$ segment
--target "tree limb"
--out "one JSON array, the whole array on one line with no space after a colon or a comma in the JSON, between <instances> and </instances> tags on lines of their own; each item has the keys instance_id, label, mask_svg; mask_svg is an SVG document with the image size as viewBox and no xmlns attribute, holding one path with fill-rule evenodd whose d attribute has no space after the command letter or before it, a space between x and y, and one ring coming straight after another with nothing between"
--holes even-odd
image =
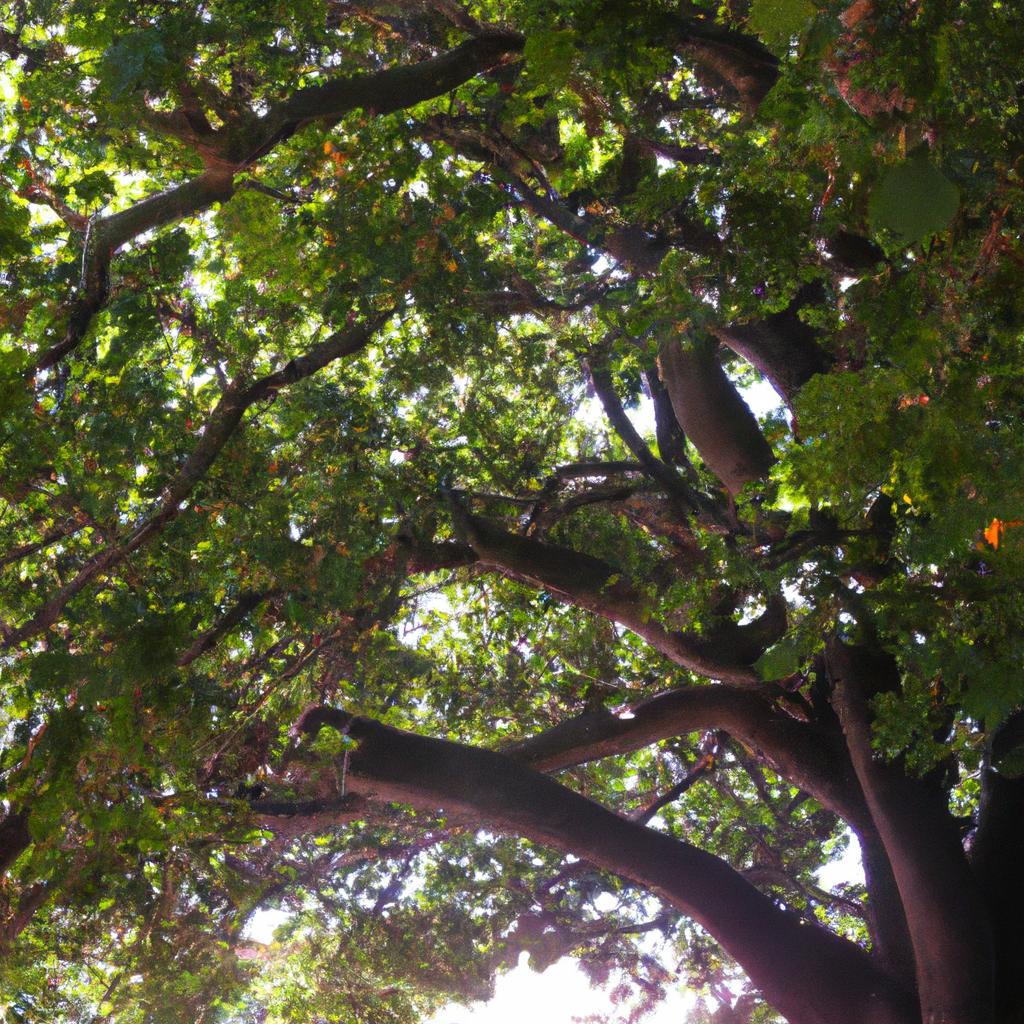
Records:
<instances>
[{"instance_id":1,"label":"tree limb","mask_svg":"<svg viewBox=\"0 0 1024 1024\"><path fill-rule=\"evenodd\" d=\"M345 731L357 744L349 759L350 788L369 799L398 802L455 815L566 851L645 887L707 929L740 964L780 1012L798 1024L846 1024L857 1020L885 1024L909 1024L916 1019L906 996L858 947L779 908L724 862L697 848L623 818L501 754L405 732L331 708L317 707L303 715L293 732L312 737L325 725Z\"/></svg>"},{"instance_id":2,"label":"tree limb","mask_svg":"<svg viewBox=\"0 0 1024 1024\"><path fill-rule=\"evenodd\" d=\"M741 686L756 686L761 682L757 674L750 666L759 655L743 648L746 627L736 626L711 638L669 629L654 619L644 597L612 566L601 560L559 545L545 543L512 534L478 517L470 515L453 501L453 517L480 561L548 590L565 601L620 623L645 639L675 663L697 673Z\"/></svg>"},{"instance_id":3,"label":"tree limb","mask_svg":"<svg viewBox=\"0 0 1024 1024\"><path fill-rule=\"evenodd\" d=\"M280 370L262 377L246 388L237 383L229 388L210 414L198 443L166 488L152 513L137 523L124 539L108 546L92 556L71 580L58 589L28 621L19 627L5 629L4 646L13 646L44 631L57 621L69 601L82 591L98 576L109 571L167 527L182 511L184 501L199 481L203 478L233 434L248 409L257 402L273 396L283 387L314 374L334 360L361 350L391 315L389 311L374 316L363 323L340 329L304 355L294 358Z\"/></svg>"},{"instance_id":4,"label":"tree limb","mask_svg":"<svg viewBox=\"0 0 1024 1024\"><path fill-rule=\"evenodd\" d=\"M874 695L899 685L899 672L891 656L862 647L851 647L834 638L826 649L828 672L833 684L833 700L865 798L889 858L902 900L916 961L917 986L923 1021L953 1021L972 1024L993 1020L993 939L983 900L964 855L957 827L948 810L948 800L944 788L905 774L899 767L880 760L872 751L869 701Z\"/></svg>"}]
</instances>

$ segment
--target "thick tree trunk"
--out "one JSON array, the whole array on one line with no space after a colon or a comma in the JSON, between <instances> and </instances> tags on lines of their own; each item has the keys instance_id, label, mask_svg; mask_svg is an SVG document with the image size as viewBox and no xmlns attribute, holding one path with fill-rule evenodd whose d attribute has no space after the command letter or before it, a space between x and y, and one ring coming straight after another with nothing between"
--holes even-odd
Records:
<instances>
[{"instance_id":1,"label":"thick tree trunk","mask_svg":"<svg viewBox=\"0 0 1024 1024\"><path fill-rule=\"evenodd\" d=\"M872 750L870 698L899 684L899 672L890 656L833 640L827 649L827 664L833 687L833 699L869 809L887 852L902 900L915 957L917 984L923 1024L992 1024L994 1008L993 941L988 913L981 893L965 857L958 829L948 810L946 791L876 758Z\"/></svg>"},{"instance_id":2,"label":"thick tree trunk","mask_svg":"<svg viewBox=\"0 0 1024 1024\"><path fill-rule=\"evenodd\" d=\"M1024 778L1008 778L992 768L984 768L982 775L982 792L977 831L971 849L971 865L985 898L991 916L996 943L996 1020L1001 1024L1024 1024L1024 983L1021 972L1024 965L1024 878L1021 871L1020 852L1024 847Z\"/></svg>"}]
</instances>

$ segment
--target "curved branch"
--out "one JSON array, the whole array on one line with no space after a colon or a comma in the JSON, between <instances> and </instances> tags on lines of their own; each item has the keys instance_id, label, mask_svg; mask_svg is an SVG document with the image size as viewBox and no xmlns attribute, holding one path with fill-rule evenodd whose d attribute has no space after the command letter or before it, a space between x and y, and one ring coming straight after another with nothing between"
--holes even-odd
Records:
<instances>
[{"instance_id":1,"label":"curved branch","mask_svg":"<svg viewBox=\"0 0 1024 1024\"><path fill-rule=\"evenodd\" d=\"M695 511L699 508L699 503L690 488L673 467L655 457L628 417L615 391L610 372L604 367L592 360L584 360L584 366L594 391L601 402L608 420L627 447L651 476L665 487L671 497L686 510Z\"/></svg>"},{"instance_id":2,"label":"curved branch","mask_svg":"<svg viewBox=\"0 0 1024 1024\"><path fill-rule=\"evenodd\" d=\"M704 86L718 92L723 85L736 96L747 113L753 114L779 78L779 60L755 38L717 25L666 16L666 25L680 40L680 50L694 61L698 78Z\"/></svg>"},{"instance_id":3,"label":"curved branch","mask_svg":"<svg viewBox=\"0 0 1024 1024\"><path fill-rule=\"evenodd\" d=\"M547 590L566 602L588 610L626 626L675 663L694 672L742 686L760 685L760 678L750 666L759 654L745 659L750 652L744 649L742 626L710 638L669 629L654 619L645 599L614 567L599 559L559 545L545 543L512 534L462 509L456 502L452 502L454 520L480 561Z\"/></svg>"},{"instance_id":4,"label":"curved branch","mask_svg":"<svg viewBox=\"0 0 1024 1024\"><path fill-rule=\"evenodd\" d=\"M343 731L358 744L349 756L348 780L351 790L372 800L393 801L467 818L479 825L513 833L579 856L602 868L640 884L705 927L743 967L771 1004L795 1024L910 1024L916 1018L905 993L875 967L862 949L781 909L723 861L695 847L621 817L544 776L493 752L412 734L330 708L313 708L303 716L294 731L313 736L326 724Z\"/></svg>"},{"instance_id":5,"label":"curved branch","mask_svg":"<svg viewBox=\"0 0 1024 1024\"><path fill-rule=\"evenodd\" d=\"M259 148L244 158L250 161L289 136L304 125L316 121L334 123L351 110L363 108L374 115L387 114L447 93L482 72L489 70L508 56L521 52L526 39L518 33L506 31L489 31L477 35L451 50L436 57L407 66L393 68L373 74L352 76L301 89L271 109L264 120Z\"/></svg>"},{"instance_id":6,"label":"curved branch","mask_svg":"<svg viewBox=\"0 0 1024 1024\"><path fill-rule=\"evenodd\" d=\"M745 324L732 324L711 329L715 337L749 362L762 374L791 409L798 391L813 376L827 371L831 364L830 358L818 344L815 330L799 318L798 311L820 295L820 286L809 286L802 289L785 310Z\"/></svg>"},{"instance_id":7,"label":"curved branch","mask_svg":"<svg viewBox=\"0 0 1024 1024\"><path fill-rule=\"evenodd\" d=\"M594 760L635 751L658 741L705 729L722 730L763 755L778 774L801 788L857 829L871 824L856 780L835 746L822 731L783 712L765 696L730 686L680 687L632 705L627 716L617 716L604 709L587 712L507 748L504 753L541 771L555 771Z\"/></svg>"}]
</instances>

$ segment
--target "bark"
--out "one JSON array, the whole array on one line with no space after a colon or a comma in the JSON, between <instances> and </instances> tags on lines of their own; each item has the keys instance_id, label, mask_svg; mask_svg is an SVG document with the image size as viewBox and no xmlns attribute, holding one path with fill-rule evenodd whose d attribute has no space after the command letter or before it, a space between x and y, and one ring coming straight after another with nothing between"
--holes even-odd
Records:
<instances>
[{"instance_id":1,"label":"bark","mask_svg":"<svg viewBox=\"0 0 1024 1024\"><path fill-rule=\"evenodd\" d=\"M656 370L652 369L644 372L644 378L652 403L655 415L655 433L660 457L665 463L679 467L686 476L693 477L694 471L686 449L686 437L673 412L669 395Z\"/></svg>"},{"instance_id":2,"label":"bark","mask_svg":"<svg viewBox=\"0 0 1024 1024\"><path fill-rule=\"evenodd\" d=\"M981 1024L993 1020L993 938L984 899L965 857L956 824L948 810L946 791L925 779L911 778L896 765L884 763L872 753L870 698L899 684L899 674L892 657L866 648L848 646L834 638L827 647L827 665L833 688L833 700L871 815L886 850L902 900L914 951L921 1016L925 1024Z\"/></svg>"},{"instance_id":3,"label":"bark","mask_svg":"<svg viewBox=\"0 0 1024 1024\"><path fill-rule=\"evenodd\" d=\"M712 329L712 333L722 342L753 365L770 383L792 410L796 393L815 374L827 372L832 362L817 341L817 332L799 318L798 312L818 295L819 288L804 288L785 310L748 324L734 324Z\"/></svg>"},{"instance_id":4,"label":"bark","mask_svg":"<svg viewBox=\"0 0 1024 1024\"><path fill-rule=\"evenodd\" d=\"M757 38L698 17L685 17L668 12L658 13L628 1L618 0L608 4L607 18L629 17L634 22L643 20L653 45L672 48L692 61L695 73L703 88L719 96L725 93L748 113L753 113L779 78L779 61Z\"/></svg>"},{"instance_id":5,"label":"bark","mask_svg":"<svg viewBox=\"0 0 1024 1024\"><path fill-rule=\"evenodd\" d=\"M4 952L25 929L31 921L37 910L41 908L50 896L54 889L53 885L49 883L38 882L29 887L20 900L16 910L12 916L0 926L0 952Z\"/></svg>"},{"instance_id":6,"label":"bark","mask_svg":"<svg viewBox=\"0 0 1024 1024\"><path fill-rule=\"evenodd\" d=\"M601 402L609 421L622 440L648 474L664 486L675 503L679 504L685 515L685 510L697 511L699 503L691 489L673 467L656 458L629 419L615 391L611 375L607 369L595 361L587 361L585 365L593 390Z\"/></svg>"},{"instance_id":7,"label":"bark","mask_svg":"<svg viewBox=\"0 0 1024 1024\"><path fill-rule=\"evenodd\" d=\"M801 722L785 713L766 696L723 686L681 688L669 691L631 706L628 717L616 716L604 709L590 711L505 748L504 753L543 772L555 771L602 758L625 754L666 739L705 729L720 729L759 753L779 776L799 787L851 826L861 847L869 900L867 916L875 954L893 976L908 988L914 984L914 962L902 904L889 861L877 832L840 734L826 722Z\"/></svg>"},{"instance_id":8,"label":"bark","mask_svg":"<svg viewBox=\"0 0 1024 1024\"><path fill-rule=\"evenodd\" d=\"M349 789L370 799L399 802L455 816L482 826L516 834L570 853L641 885L706 928L745 969L768 1001L794 1024L914 1024L913 1001L858 947L779 908L724 862L697 848L626 819L500 754L408 733L332 709L316 708L306 713L295 728L313 736L326 723L345 732L358 743L348 760Z\"/></svg>"},{"instance_id":9,"label":"bark","mask_svg":"<svg viewBox=\"0 0 1024 1024\"><path fill-rule=\"evenodd\" d=\"M16 812L10 811L0 824L0 876L6 873L20 855L31 844L31 836L28 829L28 813L24 809Z\"/></svg>"},{"instance_id":10,"label":"bark","mask_svg":"<svg viewBox=\"0 0 1024 1024\"><path fill-rule=\"evenodd\" d=\"M771 449L761 432L755 417L723 370L711 345L699 343L686 349L673 337L662 344L659 354L659 368L676 417L682 429L696 447L708 469L721 480L730 493L737 494L746 483L766 477L774 460Z\"/></svg>"},{"instance_id":11,"label":"bark","mask_svg":"<svg viewBox=\"0 0 1024 1024\"><path fill-rule=\"evenodd\" d=\"M809 723L801 722L781 710L767 696L731 687L714 685L682 688L663 693L630 707L630 717L619 717L604 709L585 713L507 748L505 753L541 771L554 771L606 757L629 753L662 740L705 729L720 729L763 754L776 772L805 791L856 828L871 827L866 808L851 766L845 765L836 744Z\"/></svg>"},{"instance_id":12,"label":"bark","mask_svg":"<svg viewBox=\"0 0 1024 1024\"><path fill-rule=\"evenodd\" d=\"M694 62L697 76L704 86L714 92L720 92L723 87L737 98L742 108L752 115L779 78L778 59L755 38L720 26L695 20L666 16L664 24L671 37L677 38L680 51Z\"/></svg>"},{"instance_id":13,"label":"bark","mask_svg":"<svg viewBox=\"0 0 1024 1024\"><path fill-rule=\"evenodd\" d=\"M144 232L202 211L217 202L226 201L234 191L232 175L220 168L205 173L182 185L146 198L123 211L95 221L87 229L83 242L83 270L77 296L70 305L62 338L37 358L34 371L44 370L54 366L79 345L87 334L97 313L102 309L109 295L109 271L113 255L119 247Z\"/></svg>"},{"instance_id":14,"label":"bark","mask_svg":"<svg viewBox=\"0 0 1024 1024\"><path fill-rule=\"evenodd\" d=\"M1020 852L1024 847L1024 778L1009 778L990 766L982 771L982 789L977 828L970 851L971 866L989 910L994 930L996 953L996 1019L1002 1024L1021 1024L1024 1020L1024 995L1021 990L1020 971L1024 956L1024 930L1020 927L1024 916L1024 887L1020 867Z\"/></svg>"},{"instance_id":15,"label":"bark","mask_svg":"<svg viewBox=\"0 0 1024 1024\"><path fill-rule=\"evenodd\" d=\"M668 628L654 619L648 602L613 566L592 556L558 545L545 543L512 534L455 506L453 510L457 526L482 563L505 571L518 578L547 590L560 599L620 623L645 639L673 662L694 672L741 686L757 686L761 680L751 666L761 652L754 655L745 639L751 632L758 633L758 625L724 627L711 639Z\"/></svg>"},{"instance_id":16,"label":"bark","mask_svg":"<svg viewBox=\"0 0 1024 1024\"><path fill-rule=\"evenodd\" d=\"M374 74L352 76L299 90L268 113L264 130L264 137L257 155L288 137L305 124L315 121L335 122L353 109L362 108L375 115L387 114L444 94L522 50L526 39L516 32L494 31L480 34L445 53L413 65L394 68Z\"/></svg>"},{"instance_id":17,"label":"bark","mask_svg":"<svg viewBox=\"0 0 1024 1024\"><path fill-rule=\"evenodd\" d=\"M872 823L856 827L851 823L859 843L868 899L866 910L866 920L876 958L892 976L909 989L914 988L916 971L914 953L901 896L885 847Z\"/></svg>"}]
</instances>

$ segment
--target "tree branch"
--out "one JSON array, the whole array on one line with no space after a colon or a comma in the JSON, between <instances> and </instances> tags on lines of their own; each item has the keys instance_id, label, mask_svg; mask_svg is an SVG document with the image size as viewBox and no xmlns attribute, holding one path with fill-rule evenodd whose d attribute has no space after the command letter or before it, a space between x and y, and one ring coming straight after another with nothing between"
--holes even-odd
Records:
<instances>
[{"instance_id":1,"label":"tree branch","mask_svg":"<svg viewBox=\"0 0 1024 1024\"><path fill-rule=\"evenodd\" d=\"M212 627L199 636L177 660L175 664L180 668L186 667L216 646L220 639L242 622L249 613L274 594L274 591L243 593L229 611L222 616Z\"/></svg>"},{"instance_id":2,"label":"tree branch","mask_svg":"<svg viewBox=\"0 0 1024 1024\"><path fill-rule=\"evenodd\" d=\"M674 337L660 345L659 368L678 422L697 449L706 465L723 483L732 495L738 493L746 483L766 477L774 460L774 456L753 414L723 370L711 345L698 343L685 348Z\"/></svg>"},{"instance_id":3,"label":"tree branch","mask_svg":"<svg viewBox=\"0 0 1024 1024\"><path fill-rule=\"evenodd\" d=\"M167 487L153 512L138 523L124 539L99 551L22 626L5 630L4 646L12 646L43 632L57 620L70 600L82 591L99 575L107 573L168 526L182 511L184 501L213 464L252 405L273 395L283 387L313 374L338 358L355 353L364 347L391 315L389 311L376 315L363 323L340 329L303 356L296 357L280 370L259 379L247 387L235 384L230 387L210 414L198 443Z\"/></svg>"},{"instance_id":4,"label":"tree branch","mask_svg":"<svg viewBox=\"0 0 1024 1024\"><path fill-rule=\"evenodd\" d=\"M620 623L640 636L675 663L694 672L742 686L760 685L759 675L749 666L760 656L743 647L746 627L725 628L711 638L670 630L654 619L647 602L615 568L604 561L559 545L549 544L512 534L462 509L457 502L452 502L453 516L457 526L482 563L501 569L523 580L548 590L565 601Z\"/></svg>"},{"instance_id":5,"label":"tree branch","mask_svg":"<svg viewBox=\"0 0 1024 1024\"><path fill-rule=\"evenodd\" d=\"M358 744L349 756L350 789L372 800L395 801L457 816L563 850L641 885L706 928L743 967L771 1004L791 1020L803 1024L846 1024L857 1020L885 1024L909 1024L916 1019L906 996L858 947L779 908L724 862L695 847L627 820L500 754L405 732L330 708L317 707L303 715L293 732L313 737L325 724L344 731Z\"/></svg>"},{"instance_id":6,"label":"tree branch","mask_svg":"<svg viewBox=\"0 0 1024 1024\"><path fill-rule=\"evenodd\" d=\"M150 112L146 115L151 127L160 128L197 148L205 161L206 171L193 180L143 200L125 210L93 222L86 240L81 287L69 308L63 337L36 359L35 372L55 365L80 344L107 298L110 261L116 249L143 232L195 214L230 198L234 190L234 177L305 124L316 121L333 123L359 106L381 116L444 94L524 47L524 37L512 32L483 33L445 53L414 65L340 79L302 89L272 107L263 119L246 118L217 130L203 130L185 110L164 115Z\"/></svg>"},{"instance_id":7,"label":"tree branch","mask_svg":"<svg viewBox=\"0 0 1024 1024\"><path fill-rule=\"evenodd\" d=\"M584 367L587 372L592 388L599 399L609 420L616 432L648 474L664 486L673 500L680 505L685 519L685 511L697 511L702 504L683 479L671 466L656 458L629 419L615 391L610 372L593 358L584 361Z\"/></svg>"},{"instance_id":8,"label":"tree branch","mask_svg":"<svg viewBox=\"0 0 1024 1024\"><path fill-rule=\"evenodd\" d=\"M829 370L831 360L818 344L816 331L798 317L799 310L810 303L821 299L821 288L817 285L803 287L785 310L745 324L731 324L710 329L714 336L753 365L768 381L791 409L798 391L811 377Z\"/></svg>"}]
</instances>

